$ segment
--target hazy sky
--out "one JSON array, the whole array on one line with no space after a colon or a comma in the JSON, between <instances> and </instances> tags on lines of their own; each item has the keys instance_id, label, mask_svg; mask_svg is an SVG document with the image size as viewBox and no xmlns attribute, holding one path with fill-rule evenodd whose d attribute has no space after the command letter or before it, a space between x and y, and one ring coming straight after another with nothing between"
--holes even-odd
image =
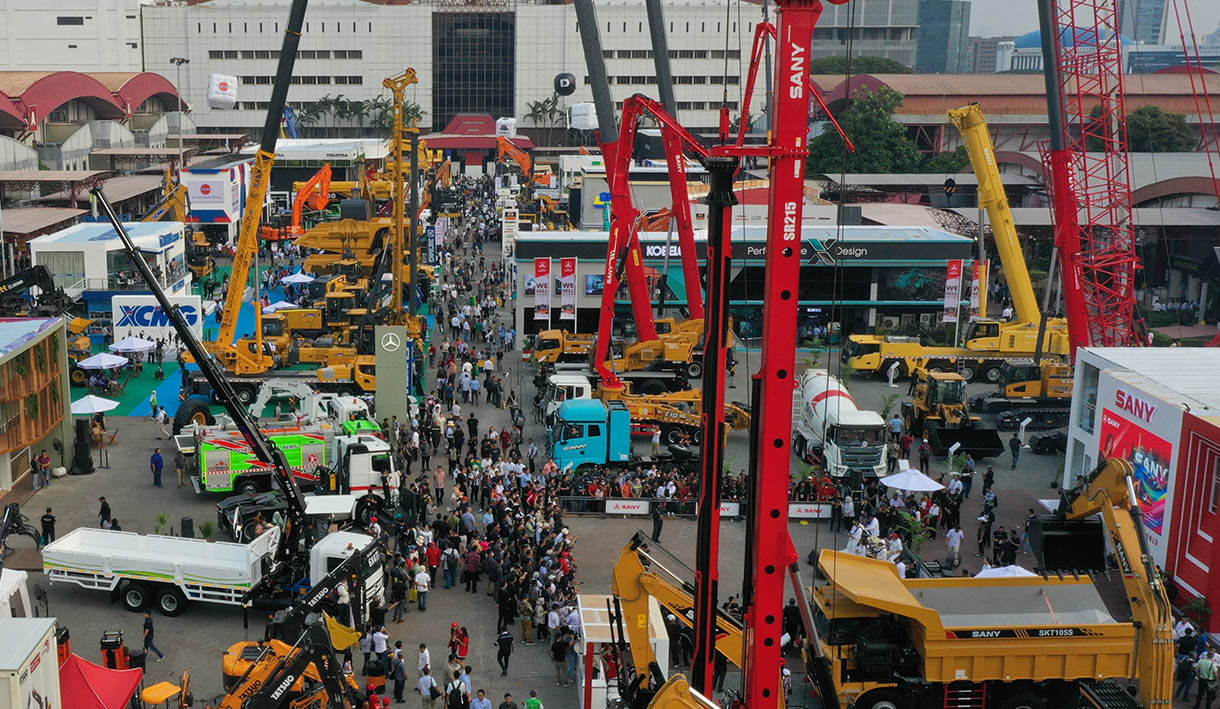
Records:
<instances>
[{"instance_id":1,"label":"hazy sky","mask_svg":"<svg viewBox=\"0 0 1220 709\"><path fill-rule=\"evenodd\" d=\"M971 36L1020 35L1037 29L1038 22L1035 0L973 0L971 11ZM1220 0L1176 0L1188 5L1197 35L1201 37L1212 32L1220 21ZM1167 42L1177 44L1177 25L1172 12L1172 0L1167 0L1170 14L1168 23Z\"/></svg>"}]
</instances>

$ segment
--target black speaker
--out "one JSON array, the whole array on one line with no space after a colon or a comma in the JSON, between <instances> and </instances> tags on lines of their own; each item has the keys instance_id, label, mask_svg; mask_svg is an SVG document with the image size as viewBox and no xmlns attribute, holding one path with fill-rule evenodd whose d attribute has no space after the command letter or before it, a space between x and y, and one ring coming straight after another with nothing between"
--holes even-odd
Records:
<instances>
[{"instance_id":1,"label":"black speaker","mask_svg":"<svg viewBox=\"0 0 1220 709\"><path fill-rule=\"evenodd\" d=\"M195 536L192 517L182 517L180 523L180 530L181 528L180 536L187 538L194 538Z\"/></svg>"},{"instance_id":2,"label":"black speaker","mask_svg":"<svg viewBox=\"0 0 1220 709\"><path fill-rule=\"evenodd\" d=\"M70 474L75 475L84 475L93 473L95 469L92 458L90 442L90 419L75 419L75 434L73 444L73 459Z\"/></svg>"},{"instance_id":3,"label":"black speaker","mask_svg":"<svg viewBox=\"0 0 1220 709\"><path fill-rule=\"evenodd\" d=\"M373 214L372 201L365 199L344 199L340 201L340 219L351 219L363 221L371 220Z\"/></svg>"}]
</instances>

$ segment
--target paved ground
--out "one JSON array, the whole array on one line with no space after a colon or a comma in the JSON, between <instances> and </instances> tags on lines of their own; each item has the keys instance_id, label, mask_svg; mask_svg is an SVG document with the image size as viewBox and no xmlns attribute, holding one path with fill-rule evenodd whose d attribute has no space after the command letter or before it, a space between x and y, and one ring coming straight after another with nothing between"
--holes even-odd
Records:
<instances>
[{"instance_id":1,"label":"paved ground","mask_svg":"<svg viewBox=\"0 0 1220 709\"><path fill-rule=\"evenodd\" d=\"M214 499L196 495L189 485L180 489L167 473L164 489L154 488L147 462L155 446L170 447L159 437L159 427L138 417L110 417L110 426L120 431L118 446L110 451L110 467L89 476L61 478L42 492L15 491L27 514L36 519L47 505L55 509L61 534L80 525L96 525L97 497L105 494L126 531L153 533L160 513L169 519L165 534L178 531L182 516L193 517L196 530L203 520L215 520ZM549 706L575 706L576 690L555 688L547 648L518 646L509 677L499 678L494 661L494 610L488 598L440 589L434 592L427 613L412 612L404 623L390 629L392 637L411 649L423 642L433 648L433 657L442 656L450 622L463 622L473 634L471 660L476 684L497 699L507 690L519 697L536 686ZM168 654L165 662L149 666L147 682L175 679L184 668L190 668L197 697L206 697L221 693L219 655L233 642L262 637L262 619L253 615L245 628L240 608L195 604L180 618L155 617L159 647ZM71 631L74 650L88 659L99 659L98 642L104 630L122 629L129 645L139 646L141 617L109 602L108 594L57 584L49 592L50 611ZM579 539L575 546L581 587L589 593L608 593L613 561L636 528L649 520L572 516L570 526ZM1017 471L1009 471L1007 455L996 470L1001 499L999 524L1018 523L1037 497L1051 497L1047 484L1060 464L1058 457L1027 456ZM743 521L727 521L722 524L721 587L723 596L740 591L745 531ZM666 522L662 546L688 564L693 564L696 531L692 520L672 519ZM793 524L790 531L802 555L816 547L844 547L845 540L829 533L826 523ZM848 384L859 406L881 408L883 394L905 393L905 388L891 390L882 382L860 378ZM744 469L748 457L748 433L732 432L726 456L734 470ZM746 372L757 365L757 353L747 355L727 398L747 399ZM520 360L508 362L507 380L527 397L532 395L529 371L519 372ZM481 423L502 426L508 414L483 407L478 411ZM11 564L35 570L40 566L35 554L16 555ZM928 542L924 553L935 558L943 541ZM976 572L981 561L967 553L965 568ZM535 426L526 434L542 441L546 432ZM47 586L42 574L33 572L31 582ZM727 686L734 686L738 677L731 673Z\"/></svg>"}]
</instances>

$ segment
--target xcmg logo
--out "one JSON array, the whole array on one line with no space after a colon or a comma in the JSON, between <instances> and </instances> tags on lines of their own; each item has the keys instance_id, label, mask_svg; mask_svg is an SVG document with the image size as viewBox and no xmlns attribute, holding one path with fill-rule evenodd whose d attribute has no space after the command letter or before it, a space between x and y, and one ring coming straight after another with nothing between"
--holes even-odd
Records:
<instances>
[{"instance_id":1,"label":"xcmg logo","mask_svg":"<svg viewBox=\"0 0 1220 709\"><path fill-rule=\"evenodd\" d=\"M120 305L120 317L117 326L140 327L169 327L170 323L168 316L159 305ZM180 309L188 324L194 326L198 321L199 315L195 305L182 305Z\"/></svg>"}]
</instances>

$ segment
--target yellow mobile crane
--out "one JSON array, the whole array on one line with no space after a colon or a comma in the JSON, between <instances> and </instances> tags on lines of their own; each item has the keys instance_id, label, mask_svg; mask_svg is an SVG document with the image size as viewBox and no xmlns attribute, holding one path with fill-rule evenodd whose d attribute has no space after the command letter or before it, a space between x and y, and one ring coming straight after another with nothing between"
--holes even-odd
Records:
<instances>
[{"instance_id":1,"label":"yellow mobile crane","mask_svg":"<svg viewBox=\"0 0 1220 709\"><path fill-rule=\"evenodd\" d=\"M994 149L982 110L976 103L947 112L949 119L960 132L978 180L978 199L991 221L996 245L1014 304L1015 318L1011 321L989 319L984 314L967 330L964 347L926 347L915 338L874 335L852 335L842 353L856 371L884 374L895 364L899 365L898 376L910 376L920 365L934 371L958 370L968 380L978 375L993 383L1001 380L1003 363L1014 358L1069 357L1066 319L1060 318L1043 318L1031 282L994 154Z\"/></svg>"},{"instance_id":2,"label":"yellow mobile crane","mask_svg":"<svg viewBox=\"0 0 1220 709\"><path fill-rule=\"evenodd\" d=\"M260 221L268 190L280 125L303 27L306 4L305 0L294 0L286 27L281 52L260 145L253 164L246 208L243 214L217 339L204 344L208 351L233 375L262 375L274 367L273 357L262 338L261 307L255 304L256 324L253 340L236 342L236 331L239 313L244 301L245 286L258 250ZM239 395L252 401L259 382L251 380L240 385L234 383ZM196 378L184 378L184 391L188 396L197 389Z\"/></svg>"}]
</instances>

